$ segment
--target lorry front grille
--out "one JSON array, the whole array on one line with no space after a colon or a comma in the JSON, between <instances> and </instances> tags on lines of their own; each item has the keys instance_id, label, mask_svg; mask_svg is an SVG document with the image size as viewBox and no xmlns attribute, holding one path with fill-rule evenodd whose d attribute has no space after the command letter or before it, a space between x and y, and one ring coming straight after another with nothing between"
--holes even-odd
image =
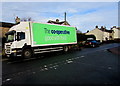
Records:
<instances>
[{"instance_id":1,"label":"lorry front grille","mask_svg":"<svg viewBox=\"0 0 120 86\"><path fill-rule=\"evenodd\" d=\"M10 54L11 52L10 46L11 47L10 45L6 45L6 54Z\"/></svg>"}]
</instances>

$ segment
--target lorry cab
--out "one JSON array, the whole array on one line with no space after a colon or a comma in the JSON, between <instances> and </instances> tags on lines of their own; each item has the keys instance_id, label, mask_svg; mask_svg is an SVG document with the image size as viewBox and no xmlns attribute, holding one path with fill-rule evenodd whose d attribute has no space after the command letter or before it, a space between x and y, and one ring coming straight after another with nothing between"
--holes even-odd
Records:
<instances>
[{"instance_id":1,"label":"lorry cab","mask_svg":"<svg viewBox=\"0 0 120 86\"><path fill-rule=\"evenodd\" d=\"M13 56L17 56L15 55L20 56L19 53L21 52L21 48L25 45L25 43L29 44L30 40L29 42L29 35L28 37L29 33L28 35L29 31L29 22L21 22L21 23L16 25L11 28L10 29L5 35L6 35L5 51L5 52L8 57Z\"/></svg>"}]
</instances>

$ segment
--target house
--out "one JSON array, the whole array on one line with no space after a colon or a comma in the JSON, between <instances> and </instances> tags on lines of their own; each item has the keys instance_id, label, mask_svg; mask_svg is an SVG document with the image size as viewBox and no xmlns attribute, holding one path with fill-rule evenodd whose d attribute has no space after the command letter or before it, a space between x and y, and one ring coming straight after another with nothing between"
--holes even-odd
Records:
<instances>
[{"instance_id":1,"label":"house","mask_svg":"<svg viewBox=\"0 0 120 86\"><path fill-rule=\"evenodd\" d=\"M107 30L105 27L101 26L101 28L98 28L98 26L96 26L95 29L92 30L86 33L86 35L95 35L96 39L96 40L100 40L100 42L106 41L109 40L113 40L113 30Z\"/></svg>"},{"instance_id":2,"label":"house","mask_svg":"<svg viewBox=\"0 0 120 86\"><path fill-rule=\"evenodd\" d=\"M62 25L66 25L70 26L70 25L67 21L63 21L59 22L59 19L56 19L56 21L49 20L47 23L56 24Z\"/></svg>"},{"instance_id":3,"label":"house","mask_svg":"<svg viewBox=\"0 0 120 86\"><path fill-rule=\"evenodd\" d=\"M110 29L113 30L114 34L113 35L114 40L119 39L120 39L120 27L119 27L114 26Z\"/></svg>"},{"instance_id":4,"label":"house","mask_svg":"<svg viewBox=\"0 0 120 86\"><path fill-rule=\"evenodd\" d=\"M109 40L114 40L113 36L114 34L113 30L107 30L106 27L101 26L100 30L104 33L103 36L104 34L103 38L104 36L104 40L105 42L106 38Z\"/></svg>"},{"instance_id":5,"label":"house","mask_svg":"<svg viewBox=\"0 0 120 86\"><path fill-rule=\"evenodd\" d=\"M0 34L0 38L1 38L5 37L5 33L8 32L8 31L11 27L15 25L16 24L5 22L0 22L0 32L3 32L1 33Z\"/></svg>"}]
</instances>

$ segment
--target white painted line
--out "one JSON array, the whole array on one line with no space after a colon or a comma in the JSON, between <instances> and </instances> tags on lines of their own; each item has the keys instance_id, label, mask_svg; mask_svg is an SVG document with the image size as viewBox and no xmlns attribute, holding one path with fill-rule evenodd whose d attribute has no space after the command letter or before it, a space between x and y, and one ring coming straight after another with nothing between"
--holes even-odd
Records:
<instances>
[{"instance_id":1,"label":"white painted line","mask_svg":"<svg viewBox=\"0 0 120 86\"><path fill-rule=\"evenodd\" d=\"M57 65L59 63L53 63Z\"/></svg>"},{"instance_id":2,"label":"white painted line","mask_svg":"<svg viewBox=\"0 0 120 86\"><path fill-rule=\"evenodd\" d=\"M34 74L37 72L32 72Z\"/></svg>"},{"instance_id":3,"label":"white painted line","mask_svg":"<svg viewBox=\"0 0 120 86\"><path fill-rule=\"evenodd\" d=\"M67 62L68 64L73 62L74 61L69 61Z\"/></svg>"},{"instance_id":4,"label":"white painted line","mask_svg":"<svg viewBox=\"0 0 120 86\"><path fill-rule=\"evenodd\" d=\"M86 56L82 56L80 57L84 57Z\"/></svg>"},{"instance_id":5,"label":"white painted line","mask_svg":"<svg viewBox=\"0 0 120 86\"><path fill-rule=\"evenodd\" d=\"M7 79L6 80L6 81L10 81L12 79L9 78Z\"/></svg>"},{"instance_id":6,"label":"white painted line","mask_svg":"<svg viewBox=\"0 0 120 86\"><path fill-rule=\"evenodd\" d=\"M68 63L63 63L66 64Z\"/></svg>"},{"instance_id":7,"label":"white painted line","mask_svg":"<svg viewBox=\"0 0 120 86\"><path fill-rule=\"evenodd\" d=\"M54 67L48 67L52 69Z\"/></svg>"},{"instance_id":8,"label":"white painted line","mask_svg":"<svg viewBox=\"0 0 120 86\"><path fill-rule=\"evenodd\" d=\"M54 64L49 64L49 66L52 66Z\"/></svg>"},{"instance_id":9,"label":"white painted line","mask_svg":"<svg viewBox=\"0 0 120 86\"><path fill-rule=\"evenodd\" d=\"M109 70L113 68L109 67L108 67Z\"/></svg>"},{"instance_id":10,"label":"white painted line","mask_svg":"<svg viewBox=\"0 0 120 86\"><path fill-rule=\"evenodd\" d=\"M74 58L71 58L71 60L74 60Z\"/></svg>"},{"instance_id":11,"label":"white painted line","mask_svg":"<svg viewBox=\"0 0 120 86\"><path fill-rule=\"evenodd\" d=\"M43 68L46 70L48 70L48 68Z\"/></svg>"},{"instance_id":12,"label":"white painted line","mask_svg":"<svg viewBox=\"0 0 120 86\"><path fill-rule=\"evenodd\" d=\"M78 59L81 57L76 57Z\"/></svg>"},{"instance_id":13,"label":"white painted line","mask_svg":"<svg viewBox=\"0 0 120 86\"><path fill-rule=\"evenodd\" d=\"M53 68L56 69L58 68Z\"/></svg>"},{"instance_id":14,"label":"white painted line","mask_svg":"<svg viewBox=\"0 0 120 86\"><path fill-rule=\"evenodd\" d=\"M44 67L47 67L45 64Z\"/></svg>"},{"instance_id":15,"label":"white painted line","mask_svg":"<svg viewBox=\"0 0 120 86\"><path fill-rule=\"evenodd\" d=\"M68 59L69 62L71 59Z\"/></svg>"}]
</instances>

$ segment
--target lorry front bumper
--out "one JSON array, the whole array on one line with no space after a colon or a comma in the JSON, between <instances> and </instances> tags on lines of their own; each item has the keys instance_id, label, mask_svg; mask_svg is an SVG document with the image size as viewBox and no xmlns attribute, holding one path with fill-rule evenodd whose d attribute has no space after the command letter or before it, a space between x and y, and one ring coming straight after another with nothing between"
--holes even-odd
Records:
<instances>
[{"instance_id":1,"label":"lorry front bumper","mask_svg":"<svg viewBox=\"0 0 120 86\"><path fill-rule=\"evenodd\" d=\"M6 54L7 57L11 57L22 56L22 50L20 49L12 49L10 54Z\"/></svg>"}]
</instances>

